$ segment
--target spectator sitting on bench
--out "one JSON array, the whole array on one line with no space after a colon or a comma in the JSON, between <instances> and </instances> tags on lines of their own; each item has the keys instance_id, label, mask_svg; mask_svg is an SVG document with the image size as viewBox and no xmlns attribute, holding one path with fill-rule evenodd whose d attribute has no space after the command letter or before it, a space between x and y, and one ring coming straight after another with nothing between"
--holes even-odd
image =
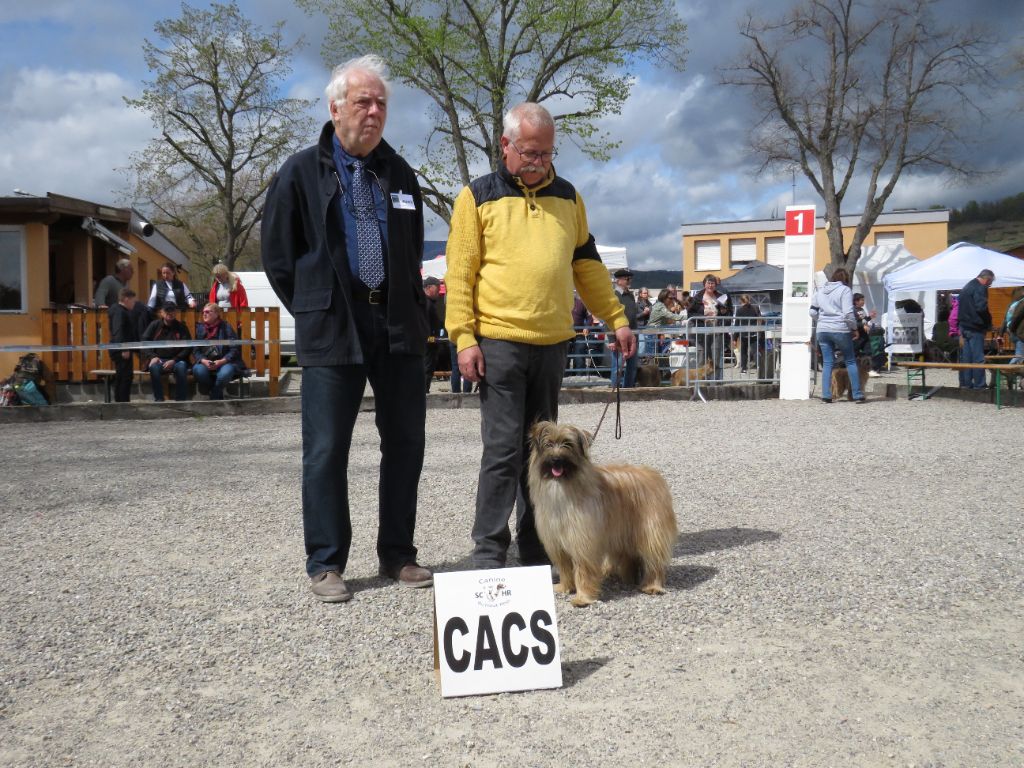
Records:
<instances>
[{"instance_id":1,"label":"spectator sitting on bench","mask_svg":"<svg viewBox=\"0 0 1024 768\"><path fill-rule=\"evenodd\" d=\"M196 355L197 361L192 369L201 393L209 393L210 400L222 400L225 385L238 375L241 369L240 354L238 346L212 345L208 347L200 347ZM214 303L207 303L202 311L203 321L197 324L196 340L234 340L238 337L228 323L222 322L219 306Z\"/></svg>"},{"instance_id":2,"label":"spectator sitting on bench","mask_svg":"<svg viewBox=\"0 0 1024 768\"><path fill-rule=\"evenodd\" d=\"M149 371L154 401L160 402L164 400L164 390L161 376L165 372L173 372L175 384L175 401L187 401L187 380L190 351L189 347L175 348L159 347L142 352L142 359L147 362L146 366ZM177 304L173 301L168 301L163 304L162 316L148 325L142 336L142 341L170 341L191 340L191 335L186 325L177 318Z\"/></svg>"}]
</instances>

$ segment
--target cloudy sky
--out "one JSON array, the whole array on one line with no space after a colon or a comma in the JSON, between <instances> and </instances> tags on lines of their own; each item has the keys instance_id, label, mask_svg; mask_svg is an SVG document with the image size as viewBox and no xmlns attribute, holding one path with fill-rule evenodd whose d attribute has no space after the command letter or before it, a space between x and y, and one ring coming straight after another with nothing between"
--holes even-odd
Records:
<instances>
[{"instance_id":1,"label":"cloudy sky","mask_svg":"<svg viewBox=\"0 0 1024 768\"><path fill-rule=\"evenodd\" d=\"M689 61L681 74L642 69L622 114L602 123L623 144L608 163L592 162L562 143L557 170L576 184L587 204L592 230L600 243L628 247L631 266L638 268L680 268L680 224L767 217L793 200L792 178L756 177L757 162L745 149L753 114L744 92L720 84L720 70L741 50L737 27L751 0L678 0L678 9L689 27ZM154 0L0 0L0 196L18 188L38 195L53 192L100 202L116 202L130 154L143 148L154 133L147 116L125 108L122 97L137 96L147 75L140 50L143 38L153 39L154 22L179 15L180 3ZM986 115L979 119L956 103L949 106L967 121L974 164L985 173L967 184L953 185L939 176L904 176L888 208L959 206L971 199L988 200L1024 191L1023 91L1019 82L997 80L980 101ZM264 28L284 18L288 39L306 38L289 85L292 95L318 99L328 76L321 52L324 22L292 7L286 0L238 0L243 13ZM1017 0L941 0L943 20L964 24L977 20L989 24L996 52L1024 48L1024 3ZM416 164L416 149L425 135L425 101L419 94L398 88L393 98L385 136ZM797 178L795 195L799 203L818 203L808 184ZM756 3L761 12L779 13L790 5L789 0ZM427 227L429 239L446 239L446 229L437 220ZM862 202L849 198L844 213L859 212ZM322 99L315 107L317 117L328 117Z\"/></svg>"}]
</instances>

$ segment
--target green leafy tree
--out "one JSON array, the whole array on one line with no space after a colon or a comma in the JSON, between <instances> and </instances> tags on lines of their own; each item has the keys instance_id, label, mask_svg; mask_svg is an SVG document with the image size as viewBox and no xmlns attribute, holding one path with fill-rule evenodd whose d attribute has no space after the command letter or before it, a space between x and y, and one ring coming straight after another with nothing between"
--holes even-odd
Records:
<instances>
[{"instance_id":1,"label":"green leafy tree","mask_svg":"<svg viewBox=\"0 0 1024 768\"><path fill-rule=\"evenodd\" d=\"M133 155L128 172L133 181L132 201L153 217L154 222L179 236L179 244L200 267L222 261L231 269L239 258L254 251L266 188L281 161L307 140L314 127L308 111L313 102L281 97L279 89L291 71L288 63L302 41L287 46L282 36L283 21L266 32L243 17L237 5L212 3L208 10L200 10L183 3L181 17L156 23L157 42L145 41L142 50L154 79L145 82L141 97L124 99L128 105L149 114L160 135L143 152Z\"/></svg>"},{"instance_id":2,"label":"green leafy tree","mask_svg":"<svg viewBox=\"0 0 1024 768\"><path fill-rule=\"evenodd\" d=\"M752 135L752 148L763 160L762 170L799 168L824 202L832 269L843 266L851 272L860 256L862 244L904 172L915 169L945 172L954 177L972 171L961 159L967 133L965 112L977 109L972 98L987 77L984 40L976 29L939 24L934 11L936 0L890 0L869 6L855 0L809 0L792 8L782 19L767 21L748 16L741 31L747 48L740 62L728 70L723 82L748 88L762 116ZM840 215L845 200L856 186L864 189L861 217L849 243L844 243Z\"/></svg>"},{"instance_id":3,"label":"green leafy tree","mask_svg":"<svg viewBox=\"0 0 1024 768\"><path fill-rule=\"evenodd\" d=\"M483 163L496 170L501 158L500 143L503 113L518 101L545 102L555 117L560 135L570 137L594 158L607 158L618 142L597 126L599 117L619 113L633 82L628 69L641 60L680 69L684 66L686 29L671 0L405 0L297 0L308 12L325 14L331 27L322 51L331 64L372 51L384 57L396 79L424 92L433 101L432 129L423 147L425 161L419 169L426 205L447 223L457 187L468 183Z\"/></svg>"}]
</instances>

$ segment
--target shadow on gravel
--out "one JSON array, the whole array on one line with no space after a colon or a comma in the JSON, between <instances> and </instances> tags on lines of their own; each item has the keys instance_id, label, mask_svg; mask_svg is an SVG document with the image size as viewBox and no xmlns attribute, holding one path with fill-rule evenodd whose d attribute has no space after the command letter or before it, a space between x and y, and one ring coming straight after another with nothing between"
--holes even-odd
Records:
<instances>
[{"instance_id":1,"label":"shadow on gravel","mask_svg":"<svg viewBox=\"0 0 1024 768\"><path fill-rule=\"evenodd\" d=\"M693 589L715 577L718 572L717 568L701 566L670 565L667 570L665 585L668 590L688 590Z\"/></svg>"},{"instance_id":2,"label":"shadow on gravel","mask_svg":"<svg viewBox=\"0 0 1024 768\"><path fill-rule=\"evenodd\" d=\"M592 674L604 666L611 660L610 657L598 657L591 659L586 659L570 662L564 662L562 665L563 677L563 688L568 688L586 679Z\"/></svg>"},{"instance_id":3,"label":"shadow on gravel","mask_svg":"<svg viewBox=\"0 0 1024 768\"><path fill-rule=\"evenodd\" d=\"M680 534L673 552L673 557L691 556L769 541L778 541L782 536L777 532L766 530L734 527L723 529L714 529Z\"/></svg>"}]
</instances>

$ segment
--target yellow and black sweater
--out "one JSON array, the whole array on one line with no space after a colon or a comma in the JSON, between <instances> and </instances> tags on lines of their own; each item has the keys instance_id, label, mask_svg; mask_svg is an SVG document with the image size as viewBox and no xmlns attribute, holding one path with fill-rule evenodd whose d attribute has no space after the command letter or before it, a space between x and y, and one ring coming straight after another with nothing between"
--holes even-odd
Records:
<instances>
[{"instance_id":1,"label":"yellow and black sweater","mask_svg":"<svg viewBox=\"0 0 1024 768\"><path fill-rule=\"evenodd\" d=\"M476 345L478 337L541 345L563 342L575 336L571 316L574 284L587 308L614 329L628 324L589 230L584 203L571 184L550 171L547 179L535 188L529 188L504 168L475 180L462 190L455 201L446 252L447 268L446 329L459 351Z\"/></svg>"}]
</instances>

